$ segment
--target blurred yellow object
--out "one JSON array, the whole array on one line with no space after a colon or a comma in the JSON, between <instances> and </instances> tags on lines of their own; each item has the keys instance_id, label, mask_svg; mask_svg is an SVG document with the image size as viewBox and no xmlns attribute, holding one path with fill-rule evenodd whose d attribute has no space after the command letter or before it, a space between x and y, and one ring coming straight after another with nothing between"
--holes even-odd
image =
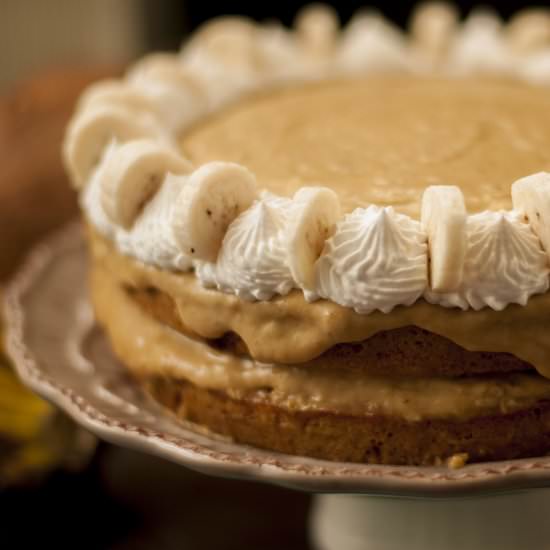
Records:
<instances>
[{"instance_id":1,"label":"blurred yellow object","mask_svg":"<svg viewBox=\"0 0 550 550\"><path fill-rule=\"evenodd\" d=\"M37 436L41 429L45 419L51 414L51 407L44 401L35 396L27 390L23 388L6 362L2 361L0 365L0 437L16 441L26 441Z\"/></svg>"},{"instance_id":2,"label":"blurred yellow object","mask_svg":"<svg viewBox=\"0 0 550 550\"><path fill-rule=\"evenodd\" d=\"M86 463L95 445L95 438L75 425L66 417L49 404L26 389L17 378L0 345L0 487L34 480L54 469L60 467L78 468ZM0 342L3 343L2 326L0 322Z\"/></svg>"},{"instance_id":3,"label":"blurred yellow object","mask_svg":"<svg viewBox=\"0 0 550 550\"><path fill-rule=\"evenodd\" d=\"M77 213L76 196L66 179L60 156L61 142L65 127L79 95L84 87L96 79L111 76L121 71L120 67L84 66L77 68L48 69L15 86L7 95L0 95L0 225L0 307L2 299L1 283L13 274L21 260L33 244ZM18 380L6 355L2 350L2 321L0 317L0 486L15 483L24 483L58 467L79 467L86 463L95 445L95 438L77 426L62 413L27 390ZM43 200L52 197L47 208L43 207Z\"/></svg>"}]
</instances>

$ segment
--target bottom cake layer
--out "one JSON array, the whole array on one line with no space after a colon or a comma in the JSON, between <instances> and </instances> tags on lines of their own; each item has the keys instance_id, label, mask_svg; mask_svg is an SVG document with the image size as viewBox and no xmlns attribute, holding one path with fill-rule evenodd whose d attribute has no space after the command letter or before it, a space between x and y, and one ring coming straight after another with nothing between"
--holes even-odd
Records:
<instances>
[{"instance_id":1,"label":"bottom cake layer","mask_svg":"<svg viewBox=\"0 0 550 550\"><path fill-rule=\"evenodd\" d=\"M530 456L542 456L550 450L550 400L541 402L529 409L507 414L475 418L464 421L454 421L439 419L412 422L397 418L374 415L354 416L315 411L296 411L251 399L233 399L226 392L201 388L180 380L152 376L142 380L146 389L154 398L181 418L206 426L216 433L228 436L239 442L286 453L308 456L330 460L401 465L434 465L449 461L453 465L453 458L462 455L470 462L511 459Z\"/></svg>"}]
</instances>

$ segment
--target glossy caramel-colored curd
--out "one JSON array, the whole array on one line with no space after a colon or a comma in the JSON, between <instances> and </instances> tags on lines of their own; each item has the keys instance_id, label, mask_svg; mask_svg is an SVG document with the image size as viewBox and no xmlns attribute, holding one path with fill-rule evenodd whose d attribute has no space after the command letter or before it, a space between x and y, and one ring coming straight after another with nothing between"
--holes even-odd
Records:
<instances>
[{"instance_id":1,"label":"glossy caramel-colored curd","mask_svg":"<svg viewBox=\"0 0 550 550\"><path fill-rule=\"evenodd\" d=\"M512 305L500 312L487 308L480 311L450 309L420 301L409 307L400 307L388 314L377 312L362 316L350 309L326 300L307 304L301 292L295 290L286 296L263 302L247 302L233 295L203 288L193 273L177 273L158 269L117 253L112 244L92 231L90 235L93 263L110 273L111 279L121 286L127 285L138 288L152 287L160 290L172 298L183 325L201 337L209 339L218 338L229 332L237 333L244 341L252 357L258 361L270 363L291 364L304 362L316 357L337 343L363 341L378 332L413 325L446 337L468 350L510 353L534 366L540 374L550 378L550 293L533 297L526 306Z\"/></svg>"},{"instance_id":2,"label":"glossy caramel-colored curd","mask_svg":"<svg viewBox=\"0 0 550 550\"><path fill-rule=\"evenodd\" d=\"M383 415L417 421L429 418L460 420L489 415L511 413L531 407L550 398L550 381L537 374L527 373L459 378L366 376L360 373L343 373L338 369L309 369L298 366L266 364L216 350L203 341L186 336L162 324L143 311L124 290L123 280L133 271L132 280L141 269L142 277L150 283L166 288L164 274L153 275L150 268L129 267L125 272L120 272L121 265L103 261L94 263L91 278L92 299L97 317L108 333L115 353L136 375L144 377L152 375L186 380L199 387L223 391L233 398L265 401L292 410L314 410L345 414ZM205 310L202 315L216 318L217 309ZM278 341L279 348L288 346ZM180 284L187 285L188 279Z\"/></svg>"},{"instance_id":3,"label":"glossy caramel-colored curd","mask_svg":"<svg viewBox=\"0 0 550 550\"><path fill-rule=\"evenodd\" d=\"M510 80L474 78L428 78L405 76L371 76L356 80L329 81L269 91L239 101L188 129L181 139L182 151L196 164L216 160L240 162L255 172L260 187L282 195L290 195L303 185L327 185L337 192L346 210L370 204L392 205L402 212L418 217L422 192L428 185L441 183L458 185L463 189L470 213L487 209L511 208L510 186L516 179L541 170L550 170L550 93L548 89Z\"/></svg>"}]
</instances>

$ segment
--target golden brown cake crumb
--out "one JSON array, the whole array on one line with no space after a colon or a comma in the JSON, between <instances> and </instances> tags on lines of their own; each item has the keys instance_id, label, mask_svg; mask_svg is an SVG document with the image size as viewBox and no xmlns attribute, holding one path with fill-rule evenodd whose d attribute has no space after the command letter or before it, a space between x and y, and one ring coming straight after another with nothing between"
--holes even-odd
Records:
<instances>
[{"instance_id":1,"label":"golden brown cake crumb","mask_svg":"<svg viewBox=\"0 0 550 550\"><path fill-rule=\"evenodd\" d=\"M452 469L459 469L465 466L469 459L468 453L457 453L450 457L447 462L448 466Z\"/></svg>"}]
</instances>

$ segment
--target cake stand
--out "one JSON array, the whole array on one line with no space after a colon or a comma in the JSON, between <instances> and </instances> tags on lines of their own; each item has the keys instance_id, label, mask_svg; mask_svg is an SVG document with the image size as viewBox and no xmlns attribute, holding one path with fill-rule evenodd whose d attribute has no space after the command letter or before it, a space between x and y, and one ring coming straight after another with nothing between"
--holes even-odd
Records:
<instances>
[{"instance_id":1,"label":"cake stand","mask_svg":"<svg viewBox=\"0 0 550 550\"><path fill-rule=\"evenodd\" d=\"M86 290L87 268L86 250L80 225L74 223L38 246L6 291L6 345L23 383L67 412L75 421L107 441L157 455L203 473L266 482L316 494L310 522L312 542L318 550L470 549L550 549L550 523L546 518L550 505L550 457L545 457L469 465L457 470L440 467L401 467L330 462L282 454L237 444L177 419L145 395L114 357L104 336L95 323Z\"/></svg>"}]
</instances>

